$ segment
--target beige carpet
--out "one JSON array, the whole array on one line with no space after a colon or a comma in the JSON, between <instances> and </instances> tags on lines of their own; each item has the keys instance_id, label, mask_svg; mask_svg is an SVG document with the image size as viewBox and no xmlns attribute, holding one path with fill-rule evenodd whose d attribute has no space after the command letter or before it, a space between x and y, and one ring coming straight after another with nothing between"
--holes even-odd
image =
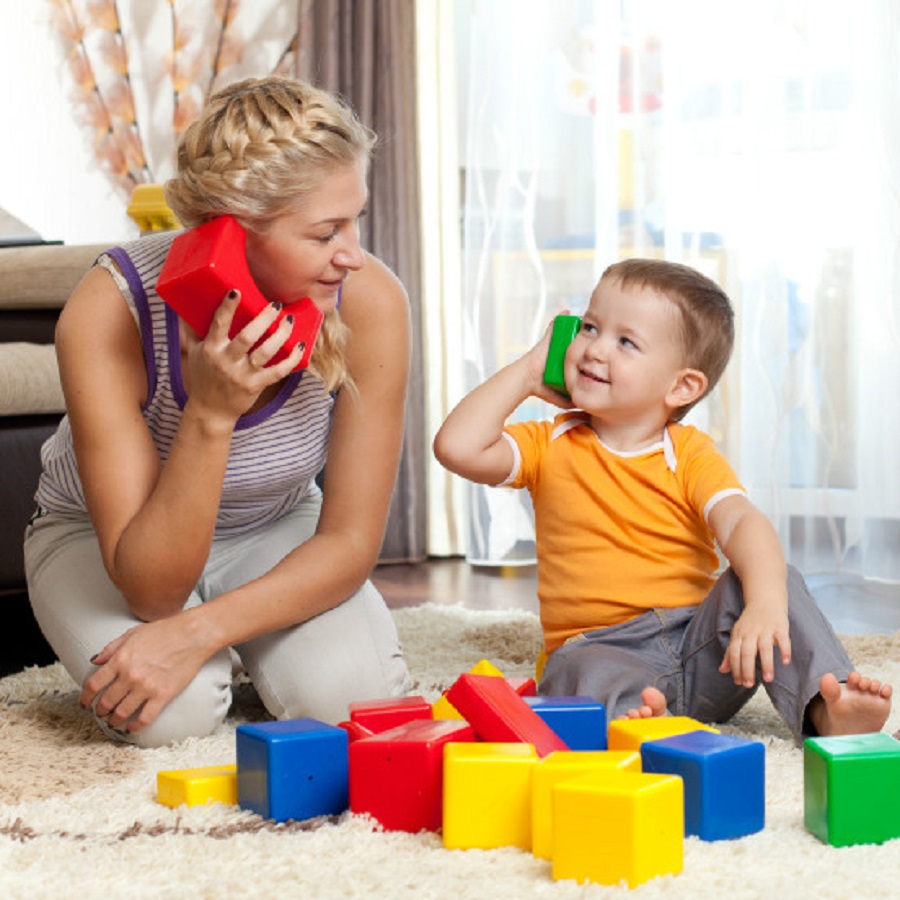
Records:
<instances>
[{"instance_id":1,"label":"beige carpet","mask_svg":"<svg viewBox=\"0 0 900 900\"><path fill-rule=\"evenodd\" d=\"M726 730L764 740L767 746L767 825L763 832L737 841L712 843L686 839L683 874L655 880L634 890L552 881L550 864L519 850L445 851L437 834L382 833L367 819L346 814L337 819L279 826L223 804L172 811L155 803L156 771L234 762L234 725L263 715L252 689L239 690L232 718L214 736L159 750L141 751L107 744L77 705L77 689L58 664L0 679L0 897L31 898L82 896L158 898L179 897L332 897L487 898L702 897L873 898L900 896L900 839L884 845L835 849L823 844L803 829L802 758L761 693ZM526 612L491 613L432 606L395 613L418 692L432 700L462 672L487 657L509 676L530 675L540 639L536 618ZM857 667L900 686L900 634L847 637L846 643ZM892 732L900 727L900 704L887 725Z\"/></svg>"}]
</instances>

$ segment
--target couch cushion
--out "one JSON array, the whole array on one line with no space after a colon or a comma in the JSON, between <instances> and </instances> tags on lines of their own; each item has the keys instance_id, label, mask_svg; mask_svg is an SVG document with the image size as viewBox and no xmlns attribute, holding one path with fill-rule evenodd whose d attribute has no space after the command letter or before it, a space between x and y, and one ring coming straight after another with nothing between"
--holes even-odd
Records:
<instances>
[{"instance_id":1,"label":"couch cushion","mask_svg":"<svg viewBox=\"0 0 900 900\"><path fill-rule=\"evenodd\" d=\"M4 248L0 249L0 309L61 308L72 291L100 254L117 242L113 241L108 244L84 245L36 245Z\"/></svg>"},{"instance_id":2,"label":"couch cushion","mask_svg":"<svg viewBox=\"0 0 900 900\"><path fill-rule=\"evenodd\" d=\"M17 342L13 343L0 343L0 416L42 414L63 412L65 408L54 346Z\"/></svg>"}]
</instances>

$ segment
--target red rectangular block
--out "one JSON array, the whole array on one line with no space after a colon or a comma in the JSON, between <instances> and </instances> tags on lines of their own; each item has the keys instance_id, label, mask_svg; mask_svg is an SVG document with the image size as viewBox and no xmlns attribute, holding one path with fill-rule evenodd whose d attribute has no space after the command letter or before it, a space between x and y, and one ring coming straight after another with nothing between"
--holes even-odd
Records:
<instances>
[{"instance_id":1,"label":"red rectangular block","mask_svg":"<svg viewBox=\"0 0 900 900\"><path fill-rule=\"evenodd\" d=\"M350 746L350 808L352 812L372 815L385 829L415 833L423 830L436 831L441 827L443 814L443 769L444 745L453 742L471 742L475 740L474 730L461 720L420 720L411 721L391 730L352 742Z\"/></svg>"},{"instance_id":2,"label":"red rectangular block","mask_svg":"<svg viewBox=\"0 0 900 900\"><path fill-rule=\"evenodd\" d=\"M466 674L460 676L447 692L447 698L459 712L473 727L479 739L488 742L520 742L532 744L539 756L543 757L552 752L569 749L550 727L544 722L504 678Z\"/></svg>"},{"instance_id":3,"label":"red rectangular block","mask_svg":"<svg viewBox=\"0 0 900 900\"><path fill-rule=\"evenodd\" d=\"M157 292L201 338L205 338L216 311L227 293L234 288L240 291L240 301L228 336L234 337L247 323L267 306L268 302L253 280L245 255L246 231L232 216L220 216L182 233L175 238L160 273L156 288ZM304 350L295 371L308 366L324 317L322 312L309 297L283 305L276 319L266 332L260 342L273 334L284 318L290 315L293 321L291 334L267 366L285 359L296 344L303 344Z\"/></svg>"},{"instance_id":4,"label":"red rectangular block","mask_svg":"<svg viewBox=\"0 0 900 900\"><path fill-rule=\"evenodd\" d=\"M413 720L422 719L434 720L433 709L423 696L411 696L352 702L348 706L350 721L369 729L374 735L383 732Z\"/></svg>"}]
</instances>

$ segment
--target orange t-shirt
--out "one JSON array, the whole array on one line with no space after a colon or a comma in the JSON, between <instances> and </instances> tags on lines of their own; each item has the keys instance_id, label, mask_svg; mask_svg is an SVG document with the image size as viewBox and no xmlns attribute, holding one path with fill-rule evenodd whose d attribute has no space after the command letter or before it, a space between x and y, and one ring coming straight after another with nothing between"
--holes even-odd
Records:
<instances>
[{"instance_id":1,"label":"orange t-shirt","mask_svg":"<svg viewBox=\"0 0 900 900\"><path fill-rule=\"evenodd\" d=\"M504 486L529 489L535 510L539 601L547 653L579 633L627 621L654 607L682 607L701 603L713 585L719 564L714 538L706 522L709 511L720 498L744 491L731 467L709 437L692 426L668 425L664 442L633 454L619 454L602 445L584 413L576 411L557 416L554 420L517 423L504 428L518 457Z\"/></svg>"}]
</instances>

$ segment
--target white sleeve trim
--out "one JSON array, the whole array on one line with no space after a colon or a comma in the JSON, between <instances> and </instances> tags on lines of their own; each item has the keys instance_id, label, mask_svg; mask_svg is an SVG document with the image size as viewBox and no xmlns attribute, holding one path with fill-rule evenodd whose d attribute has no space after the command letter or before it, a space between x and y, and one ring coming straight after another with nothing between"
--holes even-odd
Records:
<instances>
[{"instance_id":1,"label":"white sleeve trim","mask_svg":"<svg viewBox=\"0 0 900 900\"><path fill-rule=\"evenodd\" d=\"M513 453L513 462L510 471L504 480L495 485L497 487L503 487L507 486L513 482L520 471L522 459L520 450L514 438L505 431L503 431L502 436L509 444Z\"/></svg>"},{"instance_id":2,"label":"white sleeve trim","mask_svg":"<svg viewBox=\"0 0 900 900\"><path fill-rule=\"evenodd\" d=\"M747 496L746 491L739 488L732 488L723 490L717 493L708 501L703 510L703 515L704 521L708 522L709 515L715 505L722 500L730 496Z\"/></svg>"},{"instance_id":3,"label":"white sleeve trim","mask_svg":"<svg viewBox=\"0 0 900 900\"><path fill-rule=\"evenodd\" d=\"M139 317L131 288L123 274L108 253L102 253L97 261L98 265L110 274L119 290L127 301L127 305L130 312L136 323L139 327Z\"/></svg>"}]
</instances>

